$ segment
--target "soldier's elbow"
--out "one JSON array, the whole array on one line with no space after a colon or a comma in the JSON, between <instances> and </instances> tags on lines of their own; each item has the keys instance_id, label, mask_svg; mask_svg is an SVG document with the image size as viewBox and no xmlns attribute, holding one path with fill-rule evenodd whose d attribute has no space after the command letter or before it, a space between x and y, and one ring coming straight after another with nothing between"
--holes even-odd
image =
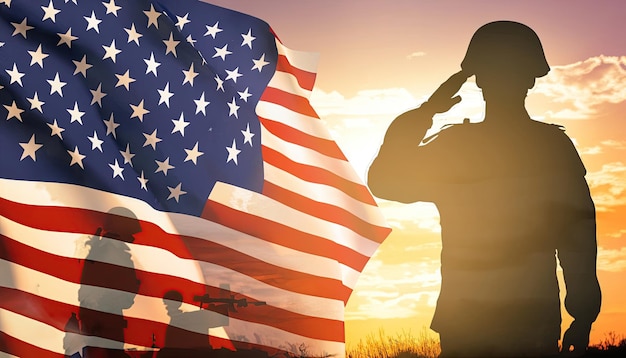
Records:
<instances>
[{"instance_id":1,"label":"soldier's elbow","mask_svg":"<svg viewBox=\"0 0 626 358\"><path fill-rule=\"evenodd\" d=\"M383 180L380 173L376 169L376 168L373 164L368 171L367 184L372 194L377 197L382 198L384 194L384 187Z\"/></svg>"},{"instance_id":2,"label":"soldier's elbow","mask_svg":"<svg viewBox=\"0 0 626 358\"><path fill-rule=\"evenodd\" d=\"M387 171L375 162L374 162L369 169L368 174L367 184L370 190L374 196L384 199L393 200L392 196L393 196L392 190L390 190L393 186L392 179Z\"/></svg>"},{"instance_id":3,"label":"soldier's elbow","mask_svg":"<svg viewBox=\"0 0 626 358\"><path fill-rule=\"evenodd\" d=\"M406 194L401 186L393 176L387 172L381 171L374 171L370 170L368 173L368 181L367 183L370 190L373 195L381 199L402 202L408 202L406 199Z\"/></svg>"}]
</instances>

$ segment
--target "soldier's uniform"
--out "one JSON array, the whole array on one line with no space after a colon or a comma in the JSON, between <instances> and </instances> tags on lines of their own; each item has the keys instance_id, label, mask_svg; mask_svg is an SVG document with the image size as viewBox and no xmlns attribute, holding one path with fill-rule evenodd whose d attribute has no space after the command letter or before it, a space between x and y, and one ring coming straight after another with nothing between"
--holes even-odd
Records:
<instances>
[{"instance_id":1,"label":"soldier's uniform","mask_svg":"<svg viewBox=\"0 0 626 358\"><path fill-rule=\"evenodd\" d=\"M568 282L568 311L578 320L593 322L599 311L599 295L595 271L596 248L594 206L584 177L585 169L571 142L560 127L529 120L514 125L463 124L446 129L439 136L405 157L418 172L419 179L402 189L412 200L431 201L436 204L441 216L442 238L442 285L432 328L442 334L442 344L447 344L446 338L465 351L490 350L497 352L557 352L557 344L560 337L560 304L555 255L557 251ZM586 279L574 275L579 271L591 273Z\"/></svg>"}]
</instances>

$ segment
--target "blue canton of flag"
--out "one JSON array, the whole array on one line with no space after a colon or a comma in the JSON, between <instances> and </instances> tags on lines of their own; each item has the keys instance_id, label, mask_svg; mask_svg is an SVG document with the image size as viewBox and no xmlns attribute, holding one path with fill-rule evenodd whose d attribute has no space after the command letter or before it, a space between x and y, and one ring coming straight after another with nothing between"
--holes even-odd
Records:
<instances>
[{"instance_id":1,"label":"blue canton of flag","mask_svg":"<svg viewBox=\"0 0 626 358\"><path fill-rule=\"evenodd\" d=\"M215 182L219 181L260 192L263 178L259 122L254 109L274 70L277 56L273 38L256 39L255 34L269 32L268 25L258 19L217 7L207 14L206 5L195 1L121 1L94 5L90 2L14 1L10 7L0 6L3 19L0 38L2 62L0 100L5 121L0 122L1 177L7 178L72 183L142 199L156 209L199 215ZM173 3L186 8L188 13L177 15L168 8Z\"/></svg>"}]
</instances>

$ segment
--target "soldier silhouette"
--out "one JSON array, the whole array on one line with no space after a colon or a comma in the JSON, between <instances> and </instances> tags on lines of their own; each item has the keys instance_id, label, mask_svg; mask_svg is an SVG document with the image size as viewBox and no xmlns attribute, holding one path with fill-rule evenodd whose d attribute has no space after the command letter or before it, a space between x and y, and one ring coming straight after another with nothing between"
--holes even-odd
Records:
<instances>
[{"instance_id":1,"label":"soldier silhouette","mask_svg":"<svg viewBox=\"0 0 626 358\"><path fill-rule=\"evenodd\" d=\"M170 290L164 294L163 300L167 313L170 318L170 322L165 333L164 345L157 354L157 358L200 357L215 356L218 354L211 346L208 332L210 328L227 326L229 323L229 308L227 304L208 304L206 309L199 308L197 311L191 311L185 312L180 309L184 298L178 290Z\"/></svg>"},{"instance_id":2,"label":"soldier silhouette","mask_svg":"<svg viewBox=\"0 0 626 358\"><path fill-rule=\"evenodd\" d=\"M556 254L563 269L567 292L565 307L575 319L563 336L562 351L572 355L582 355L586 351L591 327L600 310L601 294L596 275L596 255L595 210L585 178L586 171L574 146L561 127L532 120L524 107L527 93L537 79L550 71L540 41L535 32L523 24L507 21L496 21L480 27L471 40L460 71L448 78L421 107L401 114L390 125L378 154L369 170L369 186L377 197L406 203L420 201L435 202L440 214L442 247L441 258L441 289L431 327L440 334L442 357L474 357L549 356L558 354L561 318ZM465 123L442 130L431 142L421 143L434 114L446 112L462 99L455 95L465 81L474 74L486 104L484 121L477 123Z\"/></svg>"},{"instance_id":3,"label":"soldier silhouette","mask_svg":"<svg viewBox=\"0 0 626 358\"><path fill-rule=\"evenodd\" d=\"M133 236L141 231L141 226L135 215L128 209L121 207L117 207L110 210L103 224L89 240L86 244L89 248L89 252L85 260L81 276L81 286L78 292L80 307L78 313L81 335L107 338L118 345L107 351L88 346L83 349L83 357L129 357L124 352L124 333L127 323L123 316L123 310L129 308L133 305L135 296L138 292L140 283L137 278L128 244L135 240ZM113 287L116 289L104 289L100 287Z\"/></svg>"}]
</instances>

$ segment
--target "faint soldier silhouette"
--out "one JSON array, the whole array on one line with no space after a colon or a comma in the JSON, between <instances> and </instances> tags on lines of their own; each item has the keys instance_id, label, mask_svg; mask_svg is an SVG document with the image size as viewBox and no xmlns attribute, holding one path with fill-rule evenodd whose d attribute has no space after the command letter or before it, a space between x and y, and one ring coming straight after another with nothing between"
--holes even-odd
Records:
<instances>
[{"instance_id":1,"label":"faint soldier silhouette","mask_svg":"<svg viewBox=\"0 0 626 358\"><path fill-rule=\"evenodd\" d=\"M227 304L208 304L205 310L200 308L196 311L185 312L180 309L183 301L183 296L179 291L171 290L164 294L163 300L167 313L170 318L170 322L165 333L164 345L157 354L157 358L199 357L216 356L217 352L212 349L208 334L209 328L221 327L229 325L229 310Z\"/></svg>"},{"instance_id":2,"label":"faint soldier silhouette","mask_svg":"<svg viewBox=\"0 0 626 358\"><path fill-rule=\"evenodd\" d=\"M596 273L595 209L584 177L586 171L572 143L561 127L532 120L525 109L525 97L537 78L546 75L549 70L540 41L532 29L516 22L498 21L481 26L472 38L460 71L444 82L424 104L397 117L388 129L377 157L369 168L369 185L375 196L406 203L420 201L435 202L440 214L442 244L441 261L441 290L431 328L440 333L442 356L506 357L511 356L548 356L557 354L561 319L556 254L563 269L567 291L565 307L575 319L563 337L563 350L574 355L584 354L588 344L590 329L600 310L601 295ZM441 132L430 142L420 144L436 113L446 112L462 99L455 95L467 78L476 75L476 84L481 88L486 105L484 121L451 126Z\"/></svg>"},{"instance_id":3,"label":"faint soldier silhouette","mask_svg":"<svg viewBox=\"0 0 626 358\"><path fill-rule=\"evenodd\" d=\"M133 305L135 296L138 292L140 283L136 275L128 243L132 243L134 239L133 235L141 232L141 227L135 215L128 209L121 207L117 207L110 210L103 225L88 241L89 251L84 263L78 295L80 306L78 313L80 331L83 336L89 336L102 337L117 342L117 346L107 351L88 346L83 351L83 357L127 357L123 350L124 346L124 333L127 323L123 316L123 310L129 308Z\"/></svg>"}]
</instances>

